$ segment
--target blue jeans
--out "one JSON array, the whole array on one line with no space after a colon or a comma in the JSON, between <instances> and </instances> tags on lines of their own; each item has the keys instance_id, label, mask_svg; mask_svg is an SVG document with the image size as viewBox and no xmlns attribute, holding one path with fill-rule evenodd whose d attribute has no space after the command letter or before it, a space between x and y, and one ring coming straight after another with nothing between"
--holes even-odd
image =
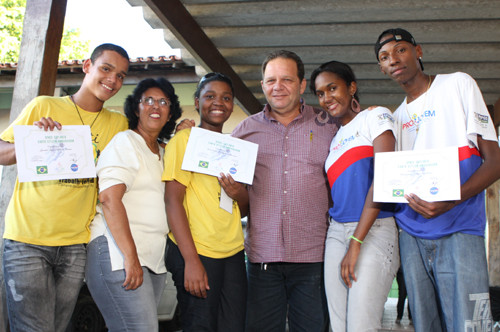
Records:
<instances>
[{"instance_id":1,"label":"blue jeans","mask_svg":"<svg viewBox=\"0 0 500 332\"><path fill-rule=\"evenodd\" d=\"M173 279L177 289L177 297L180 308L182 330L186 332L216 331L225 332L244 332L244 327L246 307L246 297L247 285L244 258L244 252L241 251L234 255L226 258L216 259L198 255L206 271L210 288L207 292L207 298L200 298L192 295L184 289L184 271L185 265L184 260L177 245L168 239L167 245L166 264L168 271L172 273Z\"/></svg>"},{"instance_id":2,"label":"blue jeans","mask_svg":"<svg viewBox=\"0 0 500 332\"><path fill-rule=\"evenodd\" d=\"M493 326L490 307L488 276L484 238L479 236L457 233L435 240L427 240L412 236L404 231L400 232L400 246L402 266L413 320L416 332L448 331L452 332L471 331L491 331Z\"/></svg>"},{"instance_id":3,"label":"blue jeans","mask_svg":"<svg viewBox=\"0 0 500 332\"><path fill-rule=\"evenodd\" d=\"M125 269L112 271L107 238L103 236L99 236L90 242L87 248L87 265L85 269L85 276L87 285L92 296L103 316L109 331L138 331L151 332L158 331L157 306L160 300L165 285L166 273L156 274L143 266L143 284L135 290L126 290L122 285L125 279Z\"/></svg>"},{"instance_id":4,"label":"blue jeans","mask_svg":"<svg viewBox=\"0 0 500 332\"><path fill-rule=\"evenodd\" d=\"M85 262L86 257L84 244L54 247L35 245L5 239L4 245L3 264L7 303L11 332L24 331L29 332L42 331L46 332L51 331L64 332L69 322L83 282Z\"/></svg>"},{"instance_id":5,"label":"blue jeans","mask_svg":"<svg viewBox=\"0 0 500 332\"><path fill-rule=\"evenodd\" d=\"M246 332L281 332L286 330L286 320L288 316L289 332L305 331L310 332L322 332L327 328L328 318L323 276L323 263L271 263L265 264L248 262L248 292L247 321Z\"/></svg>"}]
</instances>

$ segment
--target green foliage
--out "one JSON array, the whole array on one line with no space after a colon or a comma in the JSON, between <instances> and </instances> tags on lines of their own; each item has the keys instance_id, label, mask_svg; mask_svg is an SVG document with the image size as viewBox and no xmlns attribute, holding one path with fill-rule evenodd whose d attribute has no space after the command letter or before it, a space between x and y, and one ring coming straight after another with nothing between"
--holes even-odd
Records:
<instances>
[{"instance_id":1,"label":"green foliage","mask_svg":"<svg viewBox=\"0 0 500 332\"><path fill-rule=\"evenodd\" d=\"M80 37L80 33L79 29L65 29L62 36L60 52L59 57L59 61L66 60L76 60L88 58L90 41L88 40L84 40Z\"/></svg>"},{"instance_id":2,"label":"green foliage","mask_svg":"<svg viewBox=\"0 0 500 332\"><path fill-rule=\"evenodd\" d=\"M24 15L26 4L26 0L0 0L0 63L17 62L19 57L19 52L22 36L22 31ZM81 39L79 29L65 28L62 39L59 60L68 60L85 59L88 55L90 41Z\"/></svg>"},{"instance_id":3,"label":"green foliage","mask_svg":"<svg viewBox=\"0 0 500 332\"><path fill-rule=\"evenodd\" d=\"M23 19L24 15L26 0L0 0L0 62L4 63L7 62L17 62L22 32Z\"/></svg>"}]
</instances>

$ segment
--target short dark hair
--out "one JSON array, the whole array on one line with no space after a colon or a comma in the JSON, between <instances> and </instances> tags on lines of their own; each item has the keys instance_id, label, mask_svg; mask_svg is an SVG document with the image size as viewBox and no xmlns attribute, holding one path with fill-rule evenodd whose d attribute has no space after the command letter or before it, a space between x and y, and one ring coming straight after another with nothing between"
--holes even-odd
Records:
<instances>
[{"instance_id":1,"label":"short dark hair","mask_svg":"<svg viewBox=\"0 0 500 332\"><path fill-rule=\"evenodd\" d=\"M205 85L213 81L219 81L227 83L229 86L234 97L234 90L233 86L232 81L229 77L221 73L217 72L210 72L203 76L200 80L195 91L194 96L195 98L199 98L200 96L201 91Z\"/></svg>"},{"instance_id":2,"label":"short dark hair","mask_svg":"<svg viewBox=\"0 0 500 332\"><path fill-rule=\"evenodd\" d=\"M301 81L304 79L305 75L304 65L300 57L295 53L291 51L283 50L278 50L268 54L264 61L262 65L262 76L264 77L265 70L267 66L268 63L272 60L279 58L290 59L294 61L296 63L297 67L297 71L299 80Z\"/></svg>"},{"instance_id":3,"label":"short dark hair","mask_svg":"<svg viewBox=\"0 0 500 332\"><path fill-rule=\"evenodd\" d=\"M127 52L121 47L117 45L109 43L105 43L100 45L95 48L90 57L92 63L96 63L94 62L101 56L104 51L113 51L117 53L127 60L128 61L129 61L129 57Z\"/></svg>"},{"instance_id":4,"label":"short dark hair","mask_svg":"<svg viewBox=\"0 0 500 332\"><path fill-rule=\"evenodd\" d=\"M352 82L358 83L357 82L355 75L351 67L347 64L342 62L336 61L331 61L322 64L312 72L310 80L310 89L314 95L316 92L315 80L318 75L324 72L328 72L332 73L336 75L346 82L346 84L349 88ZM356 90L354 97L359 103L359 98Z\"/></svg>"},{"instance_id":5,"label":"short dark hair","mask_svg":"<svg viewBox=\"0 0 500 332\"><path fill-rule=\"evenodd\" d=\"M170 102L170 118L161 130L158 138L161 140L170 138L174 129L175 129L176 121L181 117L182 111L177 95L175 94L175 90L172 84L163 77L155 79L151 78L142 79L138 84L131 95L127 96L124 106L124 111L129 123L129 129L136 129L138 125L139 119L137 113L139 109L139 104L143 93L150 88L159 88L166 96Z\"/></svg>"}]
</instances>

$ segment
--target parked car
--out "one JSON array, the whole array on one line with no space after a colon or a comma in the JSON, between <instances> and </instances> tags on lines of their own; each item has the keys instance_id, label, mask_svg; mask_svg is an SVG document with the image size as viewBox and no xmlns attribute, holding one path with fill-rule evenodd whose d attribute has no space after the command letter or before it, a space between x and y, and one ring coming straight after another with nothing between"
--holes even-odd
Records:
<instances>
[{"instance_id":1,"label":"parked car","mask_svg":"<svg viewBox=\"0 0 500 332\"><path fill-rule=\"evenodd\" d=\"M97 306L93 300L86 285L84 285L81 290L69 325L65 332L102 332L107 331L104 320ZM166 286L165 287L158 308L158 319L160 323L169 322L169 327L173 330L178 330L179 326L179 315L176 294L176 289L173 282L171 274L167 272Z\"/></svg>"}]
</instances>

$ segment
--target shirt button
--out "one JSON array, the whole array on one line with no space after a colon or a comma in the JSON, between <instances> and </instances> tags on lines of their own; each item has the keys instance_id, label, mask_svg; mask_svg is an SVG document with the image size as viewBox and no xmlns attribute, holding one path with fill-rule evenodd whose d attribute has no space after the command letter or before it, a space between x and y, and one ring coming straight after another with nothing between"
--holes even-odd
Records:
<instances>
[{"instance_id":1,"label":"shirt button","mask_svg":"<svg viewBox=\"0 0 500 332\"><path fill-rule=\"evenodd\" d=\"M282 192L285 194L288 192L286 190Z\"/></svg>"},{"instance_id":2,"label":"shirt button","mask_svg":"<svg viewBox=\"0 0 500 332\"><path fill-rule=\"evenodd\" d=\"M284 171L284 174L288 174L288 171Z\"/></svg>"},{"instance_id":3,"label":"shirt button","mask_svg":"<svg viewBox=\"0 0 500 332\"><path fill-rule=\"evenodd\" d=\"M288 154L283 155L286 157L288 157Z\"/></svg>"},{"instance_id":4,"label":"shirt button","mask_svg":"<svg viewBox=\"0 0 500 332\"><path fill-rule=\"evenodd\" d=\"M286 215L286 211L283 211L282 214L285 215Z\"/></svg>"},{"instance_id":5,"label":"shirt button","mask_svg":"<svg viewBox=\"0 0 500 332\"><path fill-rule=\"evenodd\" d=\"M289 137L287 136L284 138L289 139Z\"/></svg>"}]
</instances>

